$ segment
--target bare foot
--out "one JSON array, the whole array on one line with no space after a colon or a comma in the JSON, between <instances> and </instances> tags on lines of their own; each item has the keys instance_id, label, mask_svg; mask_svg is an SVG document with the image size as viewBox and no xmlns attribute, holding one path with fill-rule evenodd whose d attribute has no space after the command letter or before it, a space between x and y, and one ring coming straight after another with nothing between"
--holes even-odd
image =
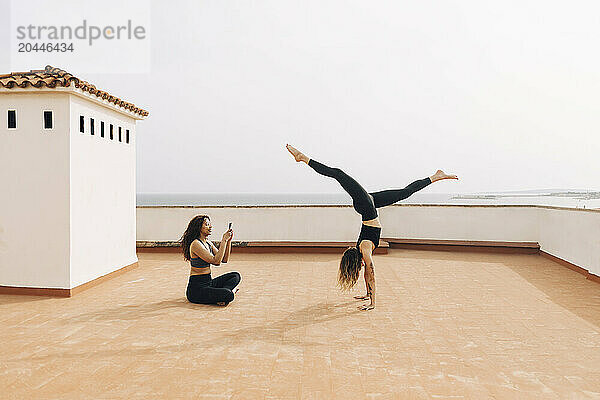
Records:
<instances>
[{"instance_id":1,"label":"bare foot","mask_svg":"<svg viewBox=\"0 0 600 400\"><path fill-rule=\"evenodd\" d=\"M292 146L288 144L287 143L286 147L289 152L293 155L297 163L298 162L303 162L308 163L309 159L308 157Z\"/></svg>"},{"instance_id":2,"label":"bare foot","mask_svg":"<svg viewBox=\"0 0 600 400\"><path fill-rule=\"evenodd\" d=\"M357 308L364 311L368 310L371 310L375 308L376 307L372 304L368 304L370 305L362 305Z\"/></svg>"},{"instance_id":3,"label":"bare foot","mask_svg":"<svg viewBox=\"0 0 600 400\"><path fill-rule=\"evenodd\" d=\"M458 180L458 177L455 175L449 175L445 173L441 170L437 170L435 174L430 177L431 181L434 182L438 180L449 179L454 179Z\"/></svg>"}]
</instances>

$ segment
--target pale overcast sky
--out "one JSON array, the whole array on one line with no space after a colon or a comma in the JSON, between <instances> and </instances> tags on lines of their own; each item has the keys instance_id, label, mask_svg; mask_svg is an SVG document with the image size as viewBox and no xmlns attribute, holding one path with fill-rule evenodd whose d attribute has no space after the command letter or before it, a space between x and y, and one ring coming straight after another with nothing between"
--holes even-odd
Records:
<instances>
[{"instance_id":1,"label":"pale overcast sky","mask_svg":"<svg viewBox=\"0 0 600 400\"><path fill-rule=\"evenodd\" d=\"M317 160L344 168L370 191L403 186L440 168L459 175L462 180L438 182L427 191L457 193L551 188L600 189L600 118L598 97L600 92L600 3L593 1L399 1L299 0L249 1L151 1L151 65L149 74L81 74L65 65L56 65L150 111L150 117L137 126L137 192L338 192L335 182L322 178L303 165L296 165L283 147L288 141ZM0 49L9 55L10 21L6 12L0 16ZM0 57L0 74L12 71L8 57ZM21 67L27 70L45 67L45 56L39 55L39 64ZM81 3L71 11L85 15Z\"/></svg>"}]
</instances>

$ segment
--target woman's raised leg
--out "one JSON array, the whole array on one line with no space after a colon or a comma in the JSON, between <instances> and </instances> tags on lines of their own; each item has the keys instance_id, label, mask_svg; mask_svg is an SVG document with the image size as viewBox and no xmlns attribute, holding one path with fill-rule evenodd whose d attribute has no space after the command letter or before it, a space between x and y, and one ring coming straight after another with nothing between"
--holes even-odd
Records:
<instances>
[{"instance_id":1,"label":"woman's raised leg","mask_svg":"<svg viewBox=\"0 0 600 400\"><path fill-rule=\"evenodd\" d=\"M434 175L420 180L416 180L403 189L397 189L387 190L371 193L370 193L373 198L374 202L376 208L384 207L390 205L407 198L416 192L423 189L433 182L444 179L458 179L457 175L451 175L445 174L442 170L438 170Z\"/></svg>"},{"instance_id":2,"label":"woman's raised leg","mask_svg":"<svg viewBox=\"0 0 600 400\"><path fill-rule=\"evenodd\" d=\"M354 208L362 217L363 221L375 219L378 215L371 197L359 183L340 169L329 167L315 160L311 159L293 147L288 144L286 147L291 154L293 155L297 162L304 162L319 174L336 179L342 187L352 198Z\"/></svg>"}]
</instances>

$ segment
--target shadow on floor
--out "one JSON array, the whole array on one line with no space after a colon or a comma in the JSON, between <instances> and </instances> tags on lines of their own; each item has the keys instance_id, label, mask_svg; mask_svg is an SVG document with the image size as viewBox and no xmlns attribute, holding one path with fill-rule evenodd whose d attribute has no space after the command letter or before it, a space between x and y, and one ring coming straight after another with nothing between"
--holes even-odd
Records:
<instances>
[{"instance_id":1,"label":"shadow on floor","mask_svg":"<svg viewBox=\"0 0 600 400\"><path fill-rule=\"evenodd\" d=\"M506 263L503 264L546 295L550 301L592 324L597 328L600 328L600 284L589 280L584 276L561 265L538 255L533 255L535 262L530 265L523 264L519 265ZM570 291L564 291L567 286ZM550 267L553 271L548 273ZM568 284L564 283L568 280Z\"/></svg>"},{"instance_id":2,"label":"shadow on floor","mask_svg":"<svg viewBox=\"0 0 600 400\"><path fill-rule=\"evenodd\" d=\"M148 356L158 353L174 353L183 351L198 350L214 353L233 345L239 345L245 343L262 342L293 345L304 347L311 346L328 346L330 341L318 342L309 342L305 340L305 336L301 334L296 338L286 338L285 334L292 330L365 312L357 308L360 301L354 300L335 304L324 302L310 305L287 315L286 317L274 322L259 326L244 328L205 340L201 342L188 342L180 344L147 346L107 349L101 348L93 352L94 357L113 357L123 355ZM119 312L117 308L110 311L113 313L109 320L114 321L121 319L128 320L140 317L140 309L147 308L145 316L154 315L160 315L166 309L177 307L195 308L199 306L223 311L223 307L191 304L184 300L170 300L139 306L123 306ZM61 351L61 352L39 356L28 356L10 360L11 362L18 361L36 361L41 362L58 358L63 359L67 358L80 359L90 357L89 352L83 352ZM67 323L78 322L89 322L94 320L94 312L67 319Z\"/></svg>"},{"instance_id":3,"label":"shadow on floor","mask_svg":"<svg viewBox=\"0 0 600 400\"><path fill-rule=\"evenodd\" d=\"M111 309L97 310L75 316L67 319L66 323L79 322L107 321L138 320L142 318L149 318L159 316L164 314L165 310L173 308L184 308L194 310L202 310L202 312L212 312L222 310L223 306L197 304L191 303L184 297L178 299L166 300L158 302L127 305L121 305Z\"/></svg>"},{"instance_id":4,"label":"shadow on floor","mask_svg":"<svg viewBox=\"0 0 600 400\"><path fill-rule=\"evenodd\" d=\"M222 336L230 343L238 344L244 342L264 341L279 344L292 344L300 346L305 346L326 345L329 343L315 342L307 342L302 335L302 339L295 339L291 337L286 337L285 334L290 331L308 326L325 322L365 312L360 310L356 307L348 308L351 304L357 306L363 302L354 300L335 304L324 302L307 306L301 309L288 314L285 318L264 325L245 328L232 332Z\"/></svg>"},{"instance_id":5,"label":"shadow on floor","mask_svg":"<svg viewBox=\"0 0 600 400\"><path fill-rule=\"evenodd\" d=\"M584 276L538 254L514 254L486 253L485 256L490 258L485 263L497 263L502 265L519 275L523 279L546 295L549 300L599 328L600 328L600 284L586 279ZM411 258L435 261L448 261L477 263L481 259L482 253L453 253L445 251L416 251L408 255L406 259L399 259L399 263L409 263ZM568 287L571 291L564 291ZM511 258L516 260L510 263ZM395 249L391 251L399 251Z\"/></svg>"}]
</instances>

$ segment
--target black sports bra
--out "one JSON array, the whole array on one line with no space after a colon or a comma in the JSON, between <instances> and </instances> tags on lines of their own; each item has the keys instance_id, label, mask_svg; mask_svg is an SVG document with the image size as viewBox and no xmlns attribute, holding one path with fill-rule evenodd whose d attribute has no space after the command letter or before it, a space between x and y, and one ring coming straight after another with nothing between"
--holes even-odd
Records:
<instances>
[{"instance_id":1,"label":"black sports bra","mask_svg":"<svg viewBox=\"0 0 600 400\"><path fill-rule=\"evenodd\" d=\"M379 245L379 241L381 233L381 227L375 227L363 224L362 225L359 237L357 241L357 248L359 248L360 244L363 240L370 240L374 245L376 249Z\"/></svg>"},{"instance_id":2,"label":"black sports bra","mask_svg":"<svg viewBox=\"0 0 600 400\"><path fill-rule=\"evenodd\" d=\"M203 259L199 257L191 257L190 260L191 266L195 268L201 268L210 267L211 264ZM214 255L210 246L207 247L202 241L200 241L203 245L206 249L207 248L211 255Z\"/></svg>"}]
</instances>

